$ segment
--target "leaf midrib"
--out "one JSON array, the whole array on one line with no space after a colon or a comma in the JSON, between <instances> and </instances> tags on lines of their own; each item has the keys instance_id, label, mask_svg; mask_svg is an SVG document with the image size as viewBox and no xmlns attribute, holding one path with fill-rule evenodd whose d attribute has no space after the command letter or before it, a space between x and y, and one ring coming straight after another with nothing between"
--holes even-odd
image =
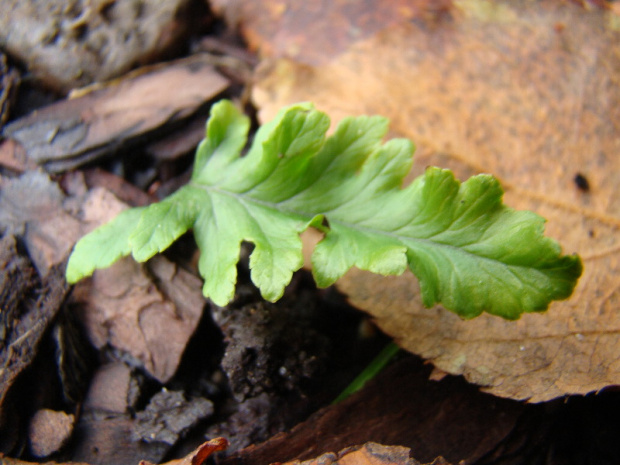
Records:
<instances>
[{"instance_id":1,"label":"leaf midrib","mask_svg":"<svg viewBox=\"0 0 620 465\"><path fill-rule=\"evenodd\" d=\"M499 263L512 270L515 269L537 269L536 267L511 264L506 263L500 260L476 254L467 250L460 246L456 246L451 244L432 240L432 238L427 238L404 236L393 233L383 230L360 226L359 224L351 223L337 219L328 218L328 212L309 213L292 209L282 208L280 202L273 202L257 199L251 196L222 189L216 186L206 185L191 182L190 185L205 191L209 194L213 192L227 196L236 200L248 210L252 204L271 209L281 213L293 215L304 218L307 222L318 215L322 215L326 217L330 223L335 223L359 232L373 234L386 237L397 240L404 246L409 249L406 241L415 241L433 247L443 248L453 250L470 256L476 260L484 260ZM447 256L451 256L448 252Z\"/></svg>"}]
</instances>

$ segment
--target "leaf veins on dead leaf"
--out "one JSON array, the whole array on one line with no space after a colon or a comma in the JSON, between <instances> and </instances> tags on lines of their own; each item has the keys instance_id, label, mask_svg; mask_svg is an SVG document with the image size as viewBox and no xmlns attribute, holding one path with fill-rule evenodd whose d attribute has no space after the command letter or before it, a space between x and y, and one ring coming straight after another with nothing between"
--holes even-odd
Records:
<instances>
[{"instance_id":1,"label":"leaf veins on dead leaf","mask_svg":"<svg viewBox=\"0 0 620 465\"><path fill-rule=\"evenodd\" d=\"M225 450L229 444L225 438L215 438L202 444L184 458L167 462L162 465L202 465L207 459L211 455L216 452ZM138 465L155 465L150 462L142 460Z\"/></svg>"},{"instance_id":2,"label":"leaf veins on dead leaf","mask_svg":"<svg viewBox=\"0 0 620 465\"><path fill-rule=\"evenodd\" d=\"M372 20L376 5L364 3L346 10L343 2L331 2L327 7L312 13L313 24L320 24L324 41L334 45L327 47L308 39L315 27L300 19L309 13L299 6L275 10L261 7L266 1L239 5L238 15L251 45L263 53L254 94L262 120L269 120L280 106L311 99L336 120L348 114L383 114L392 120L393 135L408 137L418 144L415 166L448 166L462 179L481 171L497 174L506 190L505 202L515 209L531 209L548 219L547 234L561 241L566 253L579 252L585 260L585 272L571 300L554 303L546 315L527 315L515 323L484 316L465 323L440 307L424 310L412 276L386 279L354 271L337 283L353 304L370 312L382 329L393 336L401 346L428 359L448 373L461 374L497 395L539 402L570 393L585 393L620 383L620 362L617 357L620 326L620 191L620 168L616 154L620 152L620 84L616 78L620 69L620 35L617 13L609 9L585 8L570 2L455 0L450 7L436 10L427 2L382 4L382 21ZM587 178L589 190L585 191L573 183L577 173ZM358 34L344 34L355 26ZM283 48L283 43L305 46Z\"/></svg>"}]
</instances>

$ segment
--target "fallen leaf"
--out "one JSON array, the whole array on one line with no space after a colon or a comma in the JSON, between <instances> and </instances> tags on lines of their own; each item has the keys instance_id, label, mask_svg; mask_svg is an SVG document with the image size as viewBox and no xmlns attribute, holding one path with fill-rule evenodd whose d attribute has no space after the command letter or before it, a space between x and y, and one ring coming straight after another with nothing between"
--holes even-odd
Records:
<instances>
[{"instance_id":1,"label":"fallen leaf","mask_svg":"<svg viewBox=\"0 0 620 465\"><path fill-rule=\"evenodd\" d=\"M110 362L99 367L95 373L90 383L88 391L83 404L83 409L87 411L91 410L109 412L122 414L127 412L129 408L134 409L137 395L132 396L132 385L131 368L127 365L121 362Z\"/></svg>"},{"instance_id":2,"label":"fallen leaf","mask_svg":"<svg viewBox=\"0 0 620 465\"><path fill-rule=\"evenodd\" d=\"M420 465L420 462L410 457L410 449L402 446L387 446L373 442L369 442L360 446L354 446L344 449L337 454L333 453L326 453L314 459L307 460L302 462L298 461L287 462L282 465ZM439 456L432 463L426 465L450 465L446 460Z\"/></svg>"},{"instance_id":3,"label":"fallen leaf","mask_svg":"<svg viewBox=\"0 0 620 465\"><path fill-rule=\"evenodd\" d=\"M71 300L80 306L76 310L81 315L92 344L99 349L107 345L126 352L139 361L150 374L162 383L168 381L175 373L182 354L201 317L203 308L206 302L201 291L202 283L198 278L179 268L162 256L157 256L144 266L135 262L131 257L123 259L110 268L96 271L91 280L84 280L76 285ZM108 221L127 206L103 188L93 188L83 206L84 232Z\"/></svg>"},{"instance_id":4,"label":"fallen leaf","mask_svg":"<svg viewBox=\"0 0 620 465\"><path fill-rule=\"evenodd\" d=\"M420 174L427 164L450 168L462 179L481 171L496 174L506 191L505 202L514 208L534 210L548 219L547 234L562 242L565 253L580 253L586 269L571 300L554 303L546 314L526 315L515 323L484 315L467 323L440 307L424 309L414 277L382 278L354 270L336 284L353 304L373 314L379 326L403 347L432 361L440 369L463 376L497 395L536 402L568 394L582 394L620 383L619 341L620 315L616 310L620 299L620 172L616 155L620 150L620 39L619 16L616 10L556 0L550 2L465 0L438 2L407 0L356 4L336 0L320 7L286 1L237 2L232 0L215 2L224 12L234 12L246 39L264 56L256 76L254 96L261 120L270 120L280 107L309 99L333 117L334 124L345 115L378 114L392 118L392 135L410 137L418 146L413 175ZM588 181L588 190L575 183L577 175Z\"/></svg>"},{"instance_id":5,"label":"fallen leaf","mask_svg":"<svg viewBox=\"0 0 620 465\"><path fill-rule=\"evenodd\" d=\"M204 443L197 448L185 457L184 458L170 461L161 465L202 465L210 455L216 452L224 450L228 447L228 441L224 438L214 438ZM142 460L139 465L153 465L148 462Z\"/></svg>"}]
</instances>

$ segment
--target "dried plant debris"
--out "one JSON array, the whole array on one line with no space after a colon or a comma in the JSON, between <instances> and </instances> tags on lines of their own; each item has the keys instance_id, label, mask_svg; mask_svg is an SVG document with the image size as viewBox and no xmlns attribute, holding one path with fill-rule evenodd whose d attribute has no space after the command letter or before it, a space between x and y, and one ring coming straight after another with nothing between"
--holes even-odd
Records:
<instances>
[{"instance_id":1,"label":"dried plant debris","mask_svg":"<svg viewBox=\"0 0 620 465\"><path fill-rule=\"evenodd\" d=\"M344 449L337 453L329 452L315 458L302 461L296 460L282 464L284 465L421 465L421 463L410 456L411 452L409 448L400 446L387 446L372 442L368 442L360 446L352 446ZM430 463L425 465L450 465L444 458L438 457Z\"/></svg>"},{"instance_id":2,"label":"dried plant debris","mask_svg":"<svg viewBox=\"0 0 620 465\"><path fill-rule=\"evenodd\" d=\"M12 450L17 443L18 425L22 423L20 419L23 414L23 406L15 402L23 388L18 386L21 374L33 363L42 339L61 307L67 295L68 287L63 277L64 270L60 267L53 267L43 280L35 279L33 283L29 283L26 296L20 301L19 308L14 314L20 316L15 320L11 320L10 328L5 333L4 344L0 352L0 452Z\"/></svg>"},{"instance_id":3,"label":"dried plant debris","mask_svg":"<svg viewBox=\"0 0 620 465\"><path fill-rule=\"evenodd\" d=\"M6 56L0 51L0 130L10 117L11 106L13 105L19 84L19 74L15 68L7 64Z\"/></svg>"},{"instance_id":4,"label":"dried plant debris","mask_svg":"<svg viewBox=\"0 0 620 465\"><path fill-rule=\"evenodd\" d=\"M228 442L225 438L217 437L202 444L197 448L186 456L181 459L173 460L162 465L203 465L210 456L215 453L224 450L228 447ZM153 465L146 461L141 461L139 465Z\"/></svg>"},{"instance_id":5,"label":"dried plant debris","mask_svg":"<svg viewBox=\"0 0 620 465\"><path fill-rule=\"evenodd\" d=\"M92 379L84 403L84 410L108 412L121 414L127 412L135 407L138 395L138 382L132 374L132 369L127 364L120 362L109 362L99 367Z\"/></svg>"},{"instance_id":6,"label":"dried plant debris","mask_svg":"<svg viewBox=\"0 0 620 465\"><path fill-rule=\"evenodd\" d=\"M161 442L171 445L175 444L179 438L198 422L207 418L213 413L213 405L209 400L202 398L187 400L183 392L175 391L169 391L164 389L152 397L146 409L137 413L135 422L132 432L132 439L137 441L154 442Z\"/></svg>"},{"instance_id":7,"label":"dried plant debris","mask_svg":"<svg viewBox=\"0 0 620 465\"><path fill-rule=\"evenodd\" d=\"M227 88L228 80L214 70L204 57L197 55L169 63L143 69L121 79L71 99L64 99L12 122L4 128L3 135L20 143L29 159L51 171L63 171L115 152L124 147L130 147L150 136L153 140L166 134L166 128L191 116L202 106ZM0 150L9 150L10 148L0 146Z\"/></svg>"},{"instance_id":8,"label":"dried plant debris","mask_svg":"<svg viewBox=\"0 0 620 465\"><path fill-rule=\"evenodd\" d=\"M53 266L58 265L64 262L73 245L82 233L79 221L66 211L63 205L65 201L65 196L58 184L54 182L44 173L37 171L28 171L21 176L13 179L3 178L0 191L0 230L20 237L26 246L28 254L34 262L39 275L45 276Z\"/></svg>"}]
</instances>

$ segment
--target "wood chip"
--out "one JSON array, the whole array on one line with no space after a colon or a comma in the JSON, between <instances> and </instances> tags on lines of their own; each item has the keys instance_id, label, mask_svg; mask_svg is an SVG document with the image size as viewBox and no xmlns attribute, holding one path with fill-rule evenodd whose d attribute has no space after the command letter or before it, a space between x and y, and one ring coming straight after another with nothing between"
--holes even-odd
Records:
<instances>
[{"instance_id":1,"label":"wood chip","mask_svg":"<svg viewBox=\"0 0 620 465\"><path fill-rule=\"evenodd\" d=\"M3 134L19 142L23 147L29 159L51 171L64 171L140 142L147 136L156 139L170 125L193 115L199 108L222 92L228 85L228 80L213 69L204 56L195 55L188 58L141 69L124 77L75 98L62 100L7 125Z\"/></svg>"}]
</instances>

